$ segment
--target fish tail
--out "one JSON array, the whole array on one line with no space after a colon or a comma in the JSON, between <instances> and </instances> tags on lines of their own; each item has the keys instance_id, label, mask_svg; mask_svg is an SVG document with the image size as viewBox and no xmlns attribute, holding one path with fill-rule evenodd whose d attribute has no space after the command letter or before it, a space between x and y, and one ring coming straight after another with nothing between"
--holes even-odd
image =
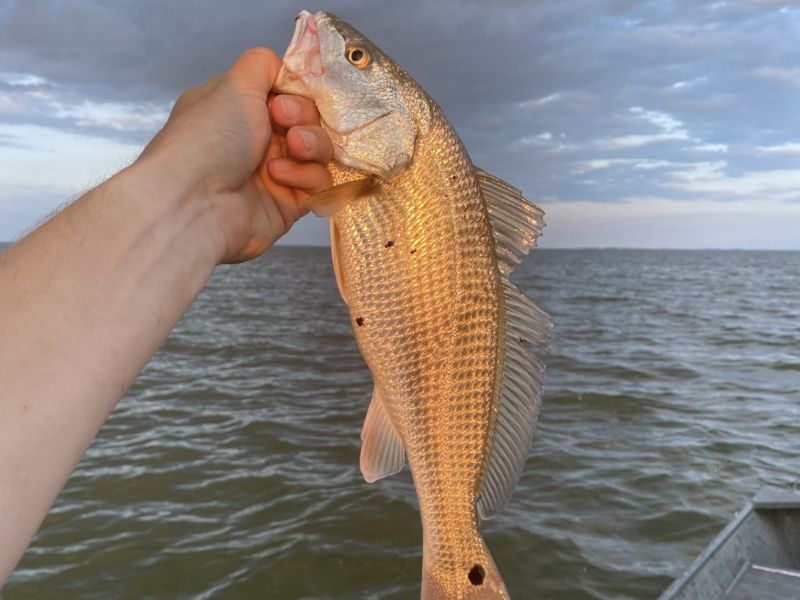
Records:
<instances>
[{"instance_id":1,"label":"fish tail","mask_svg":"<svg viewBox=\"0 0 800 600\"><path fill-rule=\"evenodd\" d=\"M481 551L469 565L461 568L458 572L438 572L434 569L428 568L428 552L426 547L423 548L423 566L421 596L421 600L509 600L510 597L497 567L483 539L480 539Z\"/></svg>"}]
</instances>

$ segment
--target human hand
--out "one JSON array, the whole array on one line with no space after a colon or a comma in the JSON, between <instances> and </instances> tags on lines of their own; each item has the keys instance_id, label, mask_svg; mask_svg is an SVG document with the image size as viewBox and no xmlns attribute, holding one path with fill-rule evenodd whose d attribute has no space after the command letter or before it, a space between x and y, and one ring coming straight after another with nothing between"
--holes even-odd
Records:
<instances>
[{"instance_id":1,"label":"human hand","mask_svg":"<svg viewBox=\"0 0 800 600\"><path fill-rule=\"evenodd\" d=\"M138 161L160 165L164 174L180 183L188 201L204 203L213 217L219 234L218 263L241 262L258 256L279 239L304 212L298 203L305 197L331 186L332 182L324 166L332 156L332 144L319 123L319 116L312 102L299 96L271 95L270 91L281 65L280 59L268 48L254 48L244 52L229 71L183 93L178 99L166 124L147 147Z\"/></svg>"}]
</instances>

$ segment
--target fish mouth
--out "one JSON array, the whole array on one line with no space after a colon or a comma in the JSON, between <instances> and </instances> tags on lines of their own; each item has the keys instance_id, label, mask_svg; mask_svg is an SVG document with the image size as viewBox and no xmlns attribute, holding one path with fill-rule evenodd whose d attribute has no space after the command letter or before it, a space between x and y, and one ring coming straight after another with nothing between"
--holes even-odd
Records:
<instances>
[{"instance_id":1,"label":"fish mouth","mask_svg":"<svg viewBox=\"0 0 800 600\"><path fill-rule=\"evenodd\" d=\"M318 77L324 74L324 69L322 65L318 27L318 19L322 17L324 13L313 14L303 9L297 16L294 34L283 60L288 80L304 77Z\"/></svg>"}]
</instances>

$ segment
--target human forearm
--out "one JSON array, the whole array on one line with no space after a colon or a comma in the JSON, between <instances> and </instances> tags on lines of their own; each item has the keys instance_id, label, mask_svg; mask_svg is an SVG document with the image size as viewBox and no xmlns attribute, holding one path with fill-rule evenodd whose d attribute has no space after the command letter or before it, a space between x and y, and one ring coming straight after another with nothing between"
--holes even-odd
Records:
<instances>
[{"instance_id":1,"label":"human forearm","mask_svg":"<svg viewBox=\"0 0 800 600\"><path fill-rule=\"evenodd\" d=\"M69 206L0 257L0 586L19 558L67 478L115 404L204 285L215 265L255 258L282 236L301 215L300 200L331 185L325 166L333 151L312 102L296 96L268 96L281 62L269 49L256 48L245 51L228 72L185 92L178 99L165 126L148 145L136 163Z\"/></svg>"},{"instance_id":2,"label":"human forearm","mask_svg":"<svg viewBox=\"0 0 800 600\"><path fill-rule=\"evenodd\" d=\"M15 564L67 478L116 402L204 285L220 257L222 241L207 202L175 184L158 166L142 160L87 194L0 257L0 501L0 585Z\"/></svg>"}]
</instances>

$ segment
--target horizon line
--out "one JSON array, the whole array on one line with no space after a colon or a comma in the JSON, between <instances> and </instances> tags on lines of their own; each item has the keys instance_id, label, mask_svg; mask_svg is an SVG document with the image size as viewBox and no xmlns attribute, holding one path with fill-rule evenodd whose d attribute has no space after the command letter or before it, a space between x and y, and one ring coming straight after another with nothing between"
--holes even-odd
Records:
<instances>
[{"instance_id":1,"label":"horizon line","mask_svg":"<svg viewBox=\"0 0 800 600\"><path fill-rule=\"evenodd\" d=\"M537 251L566 250L572 251L579 250L637 250L660 251L724 251L753 252L800 252L800 247L796 248L756 248L711 246L705 247L691 247L683 248L667 247L645 246L559 246L557 247L532 247L530 252ZM278 241L273 247L318 248L329 248L329 244L320 244L284 243ZM22 237L20 240L11 241L5 240L0 241L0 246L9 246L21 241Z\"/></svg>"}]
</instances>

